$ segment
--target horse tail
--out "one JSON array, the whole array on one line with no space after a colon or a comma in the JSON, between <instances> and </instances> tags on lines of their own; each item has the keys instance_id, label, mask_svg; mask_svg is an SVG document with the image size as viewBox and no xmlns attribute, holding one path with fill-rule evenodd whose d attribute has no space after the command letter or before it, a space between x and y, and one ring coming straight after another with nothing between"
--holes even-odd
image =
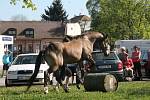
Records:
<instances>
[{"instance_id":1,"label":"horse tail","mask_svg":"<svg viewBox=\"0 0 150 100\"><path fill-rule=\"evenodd\" d=\"M28 84L27 91L28 91L33 83L33 82L35 79L39 71L40 67L42 61L43 51L40 51L39 54L36 59L35 68L33 75L31 76L28 82Z\"/></svg>"}]
</instances>

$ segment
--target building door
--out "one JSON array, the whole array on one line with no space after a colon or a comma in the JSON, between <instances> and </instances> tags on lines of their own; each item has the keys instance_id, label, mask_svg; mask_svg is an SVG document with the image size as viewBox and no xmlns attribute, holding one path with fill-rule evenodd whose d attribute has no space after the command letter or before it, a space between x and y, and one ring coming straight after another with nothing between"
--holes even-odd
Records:
<instances>
[{"instance_id":1,"label":"building door","mask_svg":"<svg viewBox=\"0 0 150 100\"><path fill-rule=\"evenodd\" d=\"M22 44L18 45L18 52L19 54L23 53L22 49L22 45L20 45Z\"/></svg>"},{"instance_id":2,"label":"building door","mask_svg":"<svg viewBox=\"0 0 150 100\"><path fill-rule=\"evenodd\" d=\"M33 45L32 44L28 44L28 51L29 53L33 53Z\"/></svg>"}]
</instances>

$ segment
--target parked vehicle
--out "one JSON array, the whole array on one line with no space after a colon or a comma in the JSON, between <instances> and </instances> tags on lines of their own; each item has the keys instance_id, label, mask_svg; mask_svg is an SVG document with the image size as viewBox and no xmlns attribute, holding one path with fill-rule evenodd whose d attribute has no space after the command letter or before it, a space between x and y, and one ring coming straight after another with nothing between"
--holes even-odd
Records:
<instances>
[{"instance_id":1,"label":"parked vehicle","mask_svg":"<svg viewBox=\"0 0 150 100\"><path fill-rule=\"evenodd\" d=\"M115 51L110 51L112 52L108 55L110 56L104 56L104 54L102 52L98 51L94 51L92 54L93 57L95 61L96 65L96 70L93 72L100 73L109 73L114 75L118 81L123 81L123 65L116 53Z\"/></svg>"},{"instance_id":2,"label":"parked vehicle","mask_svg":"<svg viewBox=\"0 0 150 100\"><path fill-rule=\"evenodd\" d=\"M133 50L133 48L135 45L140 48L140 49L142 53L147 52L150 48L150 40L117 40L115 43L115 48L118 53L120 51L118 50L122 47L126 47L127 51L128 49L129 56L130 56Z\"/></svg>"},{"instance_id":3,"label":"parked vehicle","mask_svg":"<svg viewBox=\"0 0 150 100\"><path fill-rule=\"evenodd\" d=\"M12 63L12 64L9 68L6 76L5 83L6 86L18 85L22 85L20 84L24 85L28 83L27 82L30 78L33 73L35 68L35 64L36 58L38 54L34 53L29 53L31 54L21 54L16 57ZM34 82L35 85L37 83L40 84L44 82L44 71L48 69L49 66L43 61L40 67L39 73L38 74Z\"/></svg>"},{"instance_id":4,"label":"parked vehicle","mask_svg":"<svg viewBox=\"0 0 150 100\"><path fill-rule=\"evenodd\" d=\"M130 58L133 50L133 48L135 45L140 48L141 54L141 61L142 69L141 67L142 77L150 77L150 69L149 65L150 59L148 57L148 53L150 50L150 40L117 40L115 43L115 49L119 54L120 47L127 47L125 48L129 51L128 52Z\"/></svg>"},{"instance_id":5,"label":"parked vehicle","mask_svg":"<svg viewBox=\"0 0 150 100\"><path fill-rule=\"evenodd\" d=\"M142 77L145 77L150 78L150 51L148 52L144 52L142 58L141 56L141 60L142 70L141 68L142 73Z\"/></svg>"}]
</instances>

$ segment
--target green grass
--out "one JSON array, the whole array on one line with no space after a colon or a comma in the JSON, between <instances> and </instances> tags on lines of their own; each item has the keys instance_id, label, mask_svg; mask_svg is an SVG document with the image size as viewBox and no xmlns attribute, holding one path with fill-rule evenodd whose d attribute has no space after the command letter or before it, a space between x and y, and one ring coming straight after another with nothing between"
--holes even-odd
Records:
<instances>
[{"instance_id":1,"label":"green grass","mask_svg":"<svg viewBox=\"0 0 150 100\"><path fill-rule=\"evenodd\" d=\"M150 100L150 81L141 81L137 82L123 82L119 83L119 85L117 91L113 92L104 92L106 93L100 92L85 92L83 85L79 91L75 86L71 86L70 92L69 93L65 93L62 89L61 87L60 90L61 91L57 92L50 86L49 88L49 92L48 94L44 94L43 91L43 86L41 85L36 86L32 86L30 90L29 91L25 93L26 86L10 87L0 87L0 100Z\"/></svg>"}]
</instances>

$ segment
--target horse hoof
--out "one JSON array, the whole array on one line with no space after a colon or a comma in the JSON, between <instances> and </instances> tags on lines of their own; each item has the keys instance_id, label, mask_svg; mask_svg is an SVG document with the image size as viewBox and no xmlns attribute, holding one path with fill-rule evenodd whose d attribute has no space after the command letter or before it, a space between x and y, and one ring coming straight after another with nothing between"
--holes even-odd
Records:
<instances>
[{"instance_id":1,"label":"horse hoof","mask_svg":"<svg viewBox=\"0 0 150 100\"><path fill-rule=\"evenodd\" d=\"M47 94L48 92L48 87L44 87L44 94Z\"/></svg>"},{"instance_id":2,"label":"horse hoof","mask_svg":"<svg viewBox=\"0 0 150 100\"><path fill-rule=\"evenodd\" d=\"M64 87L64 90L67 94L69 91L70 90L66 87Z\"/></svg>"},{"instance_id":3,"label":"horse hoof","mask_svg":"<svg viewBox=\"0 0 150 100\"><path fill-rule=\"evenodd\" d=\"M68 89L64 89L65 92L68 93L69 93L69 90Z\"/></svg>"},{"instance_id":4,"label":"horse hoof","mask_svg":"<svg viewBox=\"0 0 150 100\"><path fill-rule=\"evenodd\" d=\"M44 91L44 94L48 94L48 91Z\"/></svg>"},{"instance_id":5,"label":"horse hoof","mask_svg":"<svg viewBox=\"0 0 150 100\"><path fill-rule=\"evenodd\" d=\"M80 88L79 84L78 83L76 86L79 90Z\"/></svg>"},{"instance_id":6,"label":"horse hoof","mask_svg":"<svg viewBox=\"0 0 150 100\"><path fill-rule=\"evenodd\" d=\"M47 94L49 92L44 92L44 94Z\"/></svg>"}]
</instances>

